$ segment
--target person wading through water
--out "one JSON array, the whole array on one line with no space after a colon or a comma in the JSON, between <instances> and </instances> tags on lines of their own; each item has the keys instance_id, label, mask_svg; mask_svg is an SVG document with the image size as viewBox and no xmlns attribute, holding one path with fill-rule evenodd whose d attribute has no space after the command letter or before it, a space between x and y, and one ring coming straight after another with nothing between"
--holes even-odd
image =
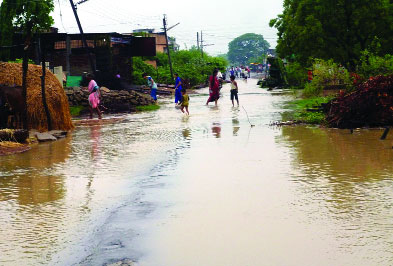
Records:
<instances>
[{"instance_id":1,"label":"person wading through water","mask_svg":"<svg viewBox=\"0 0 393 266\"><path fill-rule=\"evenodd\" d=\"M94 76L91 74L90 74L86 77L90 80L88 86L89 95L88 99L89 103L90 119L94 118L93 117L93 110L95 109L97 112L99 120L100 119L103 117L99 108L100 98L100 91L98 86L95 80L94 81Z\"/></svg>"},{"instance_id":2,"label":"person wading through water","mask_svg":"<svg viewBox=\"0 0 393 266\"><path fill-rule=\"evenodd\" d=\"M181 79L177 73L174 74L175 78L175 104L178 104L182 99L182 92L181 94L182 88L182 84Z\"/></svg>"},{"instance_id":3,"label":"person wading through water","mask_svg":"<svg viewBox=\"0 0 393 266\"><path fill-rule=\"evenodd\" d=\"M235 98L237 102L237 106L239 106L238 93L238 85L236 81L235 80L235 76L233 75L230 77L231 83L230 98L232 102L233 107L234 105L234 100Z\"/></svg>"},{"instance_id":4,"label":"person wading through water","mask_svg":"<svg viewBox=\"0 0 393 266\"><path fill-rule=\"evenodd\" d=\"M147 73L143 73L142 76L143 78L147 80L148 86L150 87L151 91L150 96L151 94L152 99L156 102L157 102L157 85L154 81L152 77L147 75Z\"/></svg>"},{"instance_id":5,"label":"person wading through water","mask_svg":"<svg viewBox=\"0 0 393 266\"><path fill-rule=\"evenodd\" d=\"M215 102L215 106L217 106L217 101L219 98L219 82L217 77L218 71L216 68L213 72L213 75L209 77L209 97L206 103L207 106L209 102Z\"/></svg>"}]
</instances>

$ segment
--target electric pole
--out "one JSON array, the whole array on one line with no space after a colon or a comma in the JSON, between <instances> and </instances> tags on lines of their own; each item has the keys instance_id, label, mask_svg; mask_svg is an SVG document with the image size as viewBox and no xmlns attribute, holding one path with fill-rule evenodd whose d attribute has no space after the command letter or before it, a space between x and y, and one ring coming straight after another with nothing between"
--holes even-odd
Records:
<instances>
[{"instance_id":1,"label":"electric pole","mask_svg":"<svg viewBox=\"0 0 393 266\"><path fill-rule=\"evenodd\" d=\"M202 32L201 30L201 35L200 46L202 59L204 57L203 48L206 46L211 46L215 44L204 44Z\"/></svg>"},{"instance_id":2,"label":"electric pole","mask_svg":"<svg viewBox=\"0 0 393 266\"><path fill-rule=\"evenodd\" d=\"M203 39L202 30L201 32L201 39L200 43L201 51L201 56L203 59Z\"/></svg>"},{"instance_id":3,"label":"electric pole","mask_svg":"<svg viewBox=\"0 0 393 266\"><path fill-rule=\"evenodd\" d=\"M168 41L167 31L178 25L179 23L173 26L168 29L167 28L166 15L164 15L163 22L163 27L165 35L167 50L168 58L170 67L171 77L173 80L173 71L171 59L170 54L169 39Z\"/></svg>"},{"instance_id":4,"label":"electric pole","mask_svg":"<svg viewBox=\"0 0 393 266\"><path fill-rule=\"evenodd\" d=\"M199 32L197 32L197 48L199 51Z\"/></svg>"},{"instance_id":5,"label":"electric pole","mask_svg":"<svg viewBox=\"0 0 393 266\"><path fill-rule=\"evenodd\" d=\"M76 20L81 36L83 44L87 52L93 74L96 72L96 69L93 61L89 50L88 47L87 42L85 38L81 24L77 13L76 6L73 2L73 0L70 0L70 3ZM80 4L85 2L89 0L81 0L81 1L76 4Z\"/></svg>"}]
</instances>

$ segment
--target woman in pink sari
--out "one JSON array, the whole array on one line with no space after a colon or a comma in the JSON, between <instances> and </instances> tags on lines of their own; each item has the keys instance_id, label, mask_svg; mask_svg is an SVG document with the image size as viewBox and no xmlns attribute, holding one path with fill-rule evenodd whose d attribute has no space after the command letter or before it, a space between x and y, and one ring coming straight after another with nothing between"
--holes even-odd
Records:
<instances>
[{"instance_id":1,"label":"woman in pink sari","mask_svg":"<svg viewBox=\"0 0 393 266\"><path fill-rule=\"evenodd\" d=\"M101 112L99 109L100 97L100 93L99 88L92 75L88 75L88 79L90 79L88 86L89 95L88 99L89 103L90 119L94 118L93 117L93 110L94 108L97 112L99 120L100 119L102 118Z\"/></svg>"},{"instance_id":2,"label":"woman in pink sari","mask_svg":"<svg viewBox=\"0 0 393 266\"><path fill-rule=\"evenodd\" d=\"M219 98L219 82L217 77L218 71L216 68L213 72L213 75L209 77L209 97L206 103L207 106L209 102L215 102L215 106L217 106L217 101Z\"/></svg>"}]
</instances>

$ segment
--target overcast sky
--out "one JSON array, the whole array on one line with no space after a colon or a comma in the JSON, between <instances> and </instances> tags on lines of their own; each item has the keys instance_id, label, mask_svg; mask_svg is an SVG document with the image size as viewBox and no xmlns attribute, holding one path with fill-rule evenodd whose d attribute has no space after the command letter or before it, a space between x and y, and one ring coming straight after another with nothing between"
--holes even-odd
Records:
<instances>
[{"instance_id":1,"label":"overcast sky","mask_svg":"<svg viewBox=\"0 0 393 266\"><path fill-rule=\"evenodd\" d=\"M182 49L196 45L196 33L202 31L205 44L215 44L204 48L210 54L227 53L228 43L235 38L245 33L253 33L262 34L274 49L276 42L276 30L269 27L269 21L282 12L283 0L249 0L245 1L235 0L200 0L196 1L184 0L144 0L140 1L128 0L90 0L77 6L78 12L84 32L111 32L128 33L135 29L144 28L154 28L161 32L163 14L167 14L168 26L181 22L180 24L168 32L169 36L174 36ZM53 15L55 22L55 27L59 28L59 32L77 33L78 29L72 11L69 0L54 0L55 6L55 11ZM74 0L75 3L81 0Z\"/></svg>"}]
</instances>

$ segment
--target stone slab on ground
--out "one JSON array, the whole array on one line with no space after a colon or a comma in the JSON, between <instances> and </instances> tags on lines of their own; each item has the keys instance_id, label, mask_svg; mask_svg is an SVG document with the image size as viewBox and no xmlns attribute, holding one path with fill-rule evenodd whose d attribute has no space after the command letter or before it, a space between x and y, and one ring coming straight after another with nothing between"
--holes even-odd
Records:
<instances>
[{"instance_id":1,"label":"stone slab on ground","mask_svg":"<svg viewBox=\"0 0 393 266\"><path fill-rule=\"evenodd\" d=\"M47 132L43 132L45 133L36 133L36 138L37 138L39 142L54 141L58 140L57 139L57 138Z\"/></svg>"},{"instance_id":2,"label":"stone slab on ground","mask_svg":"<svg viewBox=\"0 0 393 266\"><path fill-rule=\"evenodd\" d=\"M66 137L68 132L66 131L56 130L52 130L48 132L48 133L57 138L57 139Z\"/></svg>"}]
</instances>

